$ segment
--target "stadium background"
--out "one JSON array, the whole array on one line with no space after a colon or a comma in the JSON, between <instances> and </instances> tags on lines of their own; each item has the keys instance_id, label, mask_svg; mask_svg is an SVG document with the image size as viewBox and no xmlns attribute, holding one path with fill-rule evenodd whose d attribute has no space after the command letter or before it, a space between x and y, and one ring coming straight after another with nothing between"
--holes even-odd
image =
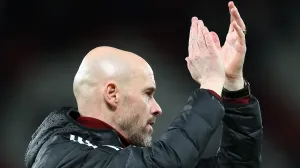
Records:
<instances>
[{"instance_id":1,"label":"stadium background","mask_svg":"<svg viewBox=\"0 0 300 168\"><path fill-rule=\"evenodd\" d=\"M223 43L228 29L229 19L227 1L217 0L163 0L141 1L137 0L83 1L61 0L45 0L41 1L33 0L0 0L0 25L1 59L0 63L1 83L1 117L0 128L1 140L0 167L16 168L23 167L24 154L31 135L49 112L62 106L76 106L72 90L72 80L82 59L90 49L103 45L111 46L136 53L146 59L150 64L154 71L158 88L156 97L164 112L162 116L158 118L155 128L154 139L158 138L182 108L188 96L197 85L191 78L184 59L187 55L188 36L191 16L197 16L203 20L209 29L217 32ZM242 1L235 1L247 26L247 52L244 71L245 76L252 85L252 93L260 100L264 125L263 168L291 168L299 166L300 146L300 77L300 59L299 52L300 42L299 1L288 1L254 0ZM216 151L220 134L220 129L212 139L203 157L211 155Z\"/></svg>"}]
</instances>

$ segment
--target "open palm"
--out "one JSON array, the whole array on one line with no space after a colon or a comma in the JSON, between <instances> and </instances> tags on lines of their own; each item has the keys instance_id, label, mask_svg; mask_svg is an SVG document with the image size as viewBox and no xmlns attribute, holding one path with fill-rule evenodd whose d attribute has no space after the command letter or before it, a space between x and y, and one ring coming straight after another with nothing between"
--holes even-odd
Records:
<instances>
[{"instance_id":1,"label":"open palm","mask_svg":"<svg viewBox=\"0 0 300 168\"><path fill-rule=\"evenodd\" d=\"M246 46L244 40L241 40L239 36L237 31L233 28L227 35L226 40L224 44L221 49L221 52L223 56L223 61L226 74L227 78L235 78L242 77L242 72L246 51ZM237 23L232 23L230 27L232 27L232 25Z\"/></svg>"},{"instance_id":2,"label":"open palm","mask_svg":"<svg viewBox=\"0 0 300 168\"><path fill-rule=\"evenodd\" d=\"M220 43L218 36L215 32L211 32L211 34L217 47L219 48L223 57L223 61L226 75L226 78L229 80L234 79L243 78L243 76L242 72L246 51L245 33L242 31L245 30L245 25L239 14L239 13L233 2L229 2L228 5L231 17L231 21L225 43L221 48Z\"/></svg>"}]
</instances>

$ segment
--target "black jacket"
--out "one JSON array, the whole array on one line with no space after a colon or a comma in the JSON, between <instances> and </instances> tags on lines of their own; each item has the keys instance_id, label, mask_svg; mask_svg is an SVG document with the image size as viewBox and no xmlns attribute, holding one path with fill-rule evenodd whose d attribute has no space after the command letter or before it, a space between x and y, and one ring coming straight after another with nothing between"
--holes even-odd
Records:
<instances>
[{"instance_id":1,"label":"black jacket","mask_svg":"<svg viewBox=\"0 0 300 168\"><path fill-rule=\"evenodd\" d=\"M107 168L154 168L158 167L169 168L215 168L220 167L229 168L255 168L260 166L262 131L262 125L259 105L257 100L252 95L249 105L244 105L228 104L224 101L222 105L218 99L206 90L199 89L192 93L182 111L158 141L153 143L152 147L136 147L131 145L123 148L117 133L113 130L99 130L87 128L75 121L79 115L78 110L65 108L52 113L46 118L34 134L26 152L25 161L26 167L37 168ZM223 118L223 135L220 148L216 156L206 159L199 159L207 145L209 140L222 121Z\"/></svg>"}]
</instances>

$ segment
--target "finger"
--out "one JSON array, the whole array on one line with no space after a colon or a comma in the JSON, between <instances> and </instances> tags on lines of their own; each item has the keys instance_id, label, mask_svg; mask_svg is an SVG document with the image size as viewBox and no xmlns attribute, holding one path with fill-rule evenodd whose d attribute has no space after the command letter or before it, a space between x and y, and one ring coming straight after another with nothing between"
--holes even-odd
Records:
<instances>
[{"instance_id":1,"label":"finger","mask_svg":"<svg viewBox=\"0 0 300 168\"><path fill-rule=\"evenodd\" d=\"M205 27L203 22L204 21L200 20L198 22L198 41L197 43L200 50L206 48L206 44L204 35L202 30L203 28L204 27Z\"/></svg>"},{"instance_id":2,"label":"finger","mask_svg":"<svg viewBox=\"0 0 300 168\"><path fill-rule=\"evenodd\" d=\"M211 35L215 45L216 45L217 49L221 49L220 41L218 36L215 32L211 31L210 34Z\"/></svg>"},{"instance_id":3,"label":"finger","mask_svg":"<svg viewBox=\"0 0 300 168\"><path fill-rule=\"evenodd\" d=\"M232 21L229 26L228 34L234 31L234 29L232 25Z\"/></svg>"},{"instance_id":4,"label":"finger","mask_svg":"<svg viewBox=\"0 0 300 168\"><path fill-rule=\"evenodd\" d=\"M186 57L185 59L187 63L188 70L191 72L191 64L189 58L190 57Z\"/></svg>"},{"instance_id":5,"label":"finger","mask_svg":"<svg viewBox=\"0 0 300 168\"><path fill-rule=\"evenodd\" d=\"M245 35L241 27L234 21L232 24L232 26L237 33L239 38L238 39L238 40L241 45L245 45Z\"/></svg>"},{"instance_id":6,"label":"finger","mask_svg":"<svg viewBox=\"0 0 300 168\"><path fill-rule=\"evenodd\" d=\"M193 17L191 21L192 22L191 25L190 30L189 43L188 47L189 55L193 55L190 53L193 53L196 48L197 44L198 30L198 19L197 17Z\"/></svg>"},{"instance_id":7,"label":"finger","mask_svg":"<svg viewBox=\"0 0 300 168\"><path fill-rule=\"evenodd\" d=\"M239 13L237 8L235 7L231 9L230 8L231 19L232 17L234 22L235 20L239 26L244 30L246 30L246 27L244 22Z\"/></svg>"},{"instance_id":8,"label":"finger","mask_svg":"<svg viewBox=\"0 0 300 168\"><path fill-rule=\"evenodd\" d=\"M232 13L230 12L231 10L231 9L235 7L234 3L231 1L228 3L229 13ZM233 20L233 18L230 14L230 24Z\"/></svg>"},{"instance_id":9,"label":"finger","mask_svg":"<svg viewBox=\"0 0 300 168\"><path fill-rule=\"evenodd\" d=\"M191 21L190 33L189 42L195 42L196 38L197 40L198 29L197 24L198 26L198 19L197 17L193 17Z\"/></svg>"},{"instance_id":10,"label":"finger","mask_svg":"<svg viewBox=\"0 0 300 168\"><path fill-rule=\"evenodd\" d=\"M201 29L204 37L205 39L206 48L211 52L209 53L214 53L216 50L216 45L215 47L214 42L211 36L207 27L203 25L201 25Z\"/></svg>"}]
</instances>

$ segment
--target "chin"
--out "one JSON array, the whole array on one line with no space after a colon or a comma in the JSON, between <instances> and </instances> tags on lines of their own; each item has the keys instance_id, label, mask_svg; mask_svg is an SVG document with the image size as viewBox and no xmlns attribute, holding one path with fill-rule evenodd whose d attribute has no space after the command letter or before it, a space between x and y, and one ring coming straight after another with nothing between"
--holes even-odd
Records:
<instances>
[{"instance_id":1,"label":"chin","mask_svg":"<svg viewBox=\"0 0 300 168\"><path fill-rule=\"evenodd\" d=\"M135 138L133 138L130 140L132 144L138 147L150 147L152 144L152 136L148 134L146 135L142 135Z\"/></svg>"},{"instance_id":2,"label":"chin","mask_svg":"<svg viewBox=\"0 0 300 168\"><path fill-rule=\"evenodd\" d=\"M144 146L147 147L151 147L152 145L152 137L153 136L149 135L144 139Z\"/></svg>"}]
</instances>

